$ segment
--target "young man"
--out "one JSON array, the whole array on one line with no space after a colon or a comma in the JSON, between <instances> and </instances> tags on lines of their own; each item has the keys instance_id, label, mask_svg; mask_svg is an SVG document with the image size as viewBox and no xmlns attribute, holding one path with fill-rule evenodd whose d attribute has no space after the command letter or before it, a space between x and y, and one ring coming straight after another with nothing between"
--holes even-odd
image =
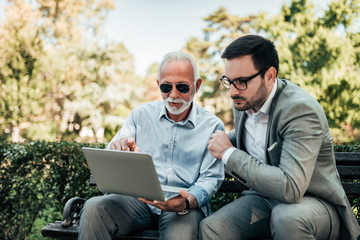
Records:
<instances>
[{"instance_id":1,"label":"young man","mask_svg":"<svg viewBox=\"0 0 360 240\"><path fill-rule=\"evenodd\" d=\"M222 56L225 60L225 74L221 79L224 86L228 89L234 105L235 129L227 134L218 130L211 138L208 147L213 156L225 163L225 170L251 189L244 192L240 198L232 202L202 221L200 227L200 238L205 239L250 239L260 237L270 237L281 240L288 239L357 239L360 233L360 229L341 184L336 168L331 135L325 114L317 101L298 86L287 80L277 79L279 68L279 59L273 43L259 36L247 35L232 42L225 50Z\"/></svg>"},{"instance_id":2,"label":"young man","mask_svg":"<svg viewBox=\"0 0 360 240\"><path fill-rule=\"evenodd\" d=\"M197 239L199 222L209 214L208 202L220 186L224 177L223 163L215 159L207 149L207 144L210 137L216 130L224 131L224 126L221 120L193 102L194 95L200 88L202 81L198 73L194 59L189 55L182 52L173 52L164 56L159 68L157 83L160 89L164 101L151 102L134 108L120 130L111 141L108 148L117 150L151 152L161 185L181 188L180 192L164 192L165 198L171 198L164 202L141 199L115 194L111 194L92 198L87 200L81 215L79 239L109 239L113 236L120 236L134 231L156 227L159 228L160 239Z\"/></svg>"}]
</instances>

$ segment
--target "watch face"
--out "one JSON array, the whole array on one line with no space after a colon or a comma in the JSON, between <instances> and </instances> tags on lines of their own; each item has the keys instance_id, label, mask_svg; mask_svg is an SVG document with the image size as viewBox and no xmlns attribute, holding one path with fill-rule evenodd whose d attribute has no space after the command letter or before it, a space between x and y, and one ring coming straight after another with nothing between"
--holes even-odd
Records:
<instances>
[{"instance_id":1,"label":"watch face","mask_svg":"<svg viewBox=\"0 0 360 240\"><path fill-rule=\"evenodd\" d=\"M183 215L187 214L190 210L189 209L185 209L176 213L179 215Z\"/></svg>"}]
</instances>

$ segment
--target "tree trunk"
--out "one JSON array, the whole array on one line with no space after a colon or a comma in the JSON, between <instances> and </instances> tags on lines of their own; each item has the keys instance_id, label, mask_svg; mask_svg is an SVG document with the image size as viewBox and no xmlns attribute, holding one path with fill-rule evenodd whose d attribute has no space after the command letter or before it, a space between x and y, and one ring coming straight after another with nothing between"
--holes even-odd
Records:
<instances>
[{"instance_id":1,"label":"tree trunk","mask_svg":"<svg viewBox=\"0 0 360 240\"><path fill-rule=\"evenodd\" d=\"M19 142L20 134L20 130L19 126L14 126L12 129L12 142Z\"/></svg>"}]
</instances>

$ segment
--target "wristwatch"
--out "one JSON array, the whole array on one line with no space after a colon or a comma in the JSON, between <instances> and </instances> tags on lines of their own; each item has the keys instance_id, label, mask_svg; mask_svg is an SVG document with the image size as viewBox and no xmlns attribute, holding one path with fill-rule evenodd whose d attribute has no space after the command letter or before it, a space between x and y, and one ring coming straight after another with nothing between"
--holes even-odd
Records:
<instances>
[{"instance_id":1,"label":"wristwatch","mask_svg":"<svg viewBox=\"0 0 360 240\"><path fill-rule=\"evenodd\" d=\"M188 199L185 200L186 206L187 207L183 210L176 213L179 215L185 215L189 212L190 208L190 204Z\"/></svg>"}]
</instances>

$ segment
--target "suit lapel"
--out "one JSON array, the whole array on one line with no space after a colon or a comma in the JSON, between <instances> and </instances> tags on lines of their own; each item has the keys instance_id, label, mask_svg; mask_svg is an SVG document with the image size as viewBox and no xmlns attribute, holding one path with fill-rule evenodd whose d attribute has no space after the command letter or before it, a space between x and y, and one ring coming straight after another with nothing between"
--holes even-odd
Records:
<instances>
[{"instance_id":1,"label":"suit lapel","mask_svg":"<svg viewBox=\"0 0 360 240\"><path fill-rule=\"evenodd\" d=\"M243 140L242 137L244 126L244 125L247 115L245 112L242 112L240 118L240 122L239 127L240 125L239 131L237 135L237 141L239 144L238 148L239 147L242 151L243 150L247 152L246 148L242 140Z\"/></svg>"},{"instance_id":2,"label":"suit lapel","mask_svg":"<svg viewBox=\"0 0 360 240\"><path fill-rule=\"evenodd\" d=\"M242 150L245 150L245 147L242 141L241 135L242 135L243 130L246 117L246 113L243 111L237 111L233 105L233 111L235 119L235 127L236 145L237 145L236 147Z\"/></svg>"},{"instance_id":3,"label":"suit lapel","mask_svg":"<svg viewBox=\"0 0 360 240\"><path fill-rule=\"evenodd\" d=\"M270 108L268 123L267 127L266 138L265 146L266 146L266 159L268 164L273 165L270 160L270 158L268 150L267 150L270 146L270 144L275 144L271 141L270 140L270 131L276 131L276 129L272 129L272 123L274 115L274 111L277 104L277 102L282 91L286 85L286 82L283 81L279 79L276 79L277 83L277 88L276 93L272 101Z\"/></svg>"}]
</instances>

